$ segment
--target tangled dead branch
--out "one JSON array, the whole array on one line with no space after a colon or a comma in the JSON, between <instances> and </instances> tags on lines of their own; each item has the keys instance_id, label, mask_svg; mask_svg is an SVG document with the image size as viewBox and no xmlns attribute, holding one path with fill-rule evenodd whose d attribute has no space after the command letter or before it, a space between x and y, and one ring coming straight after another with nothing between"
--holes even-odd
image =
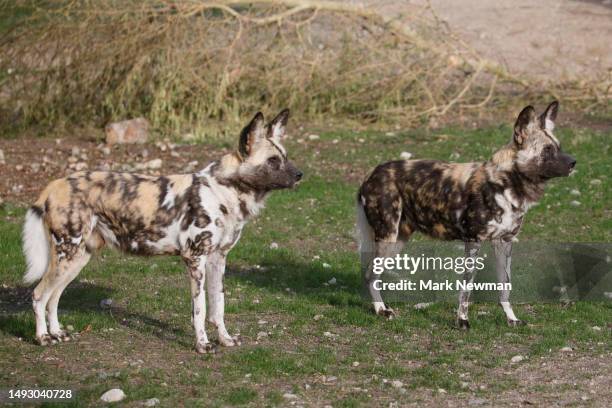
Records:
<instances>
[{"instance_id":1,"label":"tangled dead branch","mask_svg":"<svg viewBox=\"0 0 612 408\"><path fill-rule=\"evenodd\" d=\"M1 43L0 78L0 98L5 107L1 125L13 124L50 126L62 122L77 124L91 122L101 126L110 120L143 114L163 133L191 132L204 136L221 134L221 128L234 131L244 117L257 110L289 106L304 119L339 118L368 123L390 121L409 124L431 117L444 117L455 111L482 109L491 103L499 103L508 92L527 92L533 85L512 77L494 63L483 59L444 28L433 13L415 9L413 15L399 19L387 19L373 9L346 2L308 0L208 1L60 1L51 6L39 7L37 2L22 1L22 6L31 8L31 15L5 35ZM583 98L587 105L609 103L610 87L577 84L562 91L567 98Z\"/></svg>"}]
</instances>

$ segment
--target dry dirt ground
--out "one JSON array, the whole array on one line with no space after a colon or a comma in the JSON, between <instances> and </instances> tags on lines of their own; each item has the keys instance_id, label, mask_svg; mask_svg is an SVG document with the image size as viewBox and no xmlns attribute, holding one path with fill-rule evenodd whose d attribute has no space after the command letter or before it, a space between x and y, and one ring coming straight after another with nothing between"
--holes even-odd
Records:
<instances>
[{"instance_id":1,"label":"dry dirt ground","mask_svg":"<svg viewBox=\"0 0 612 408\"><path fill-rule=\"evenodd\" d=\"M497 0L493 1L471 0L350 0L355 3L375 4L386 16L409 19L423 7L430 5L441 20L458 36L483 56L502 64L510 73L528 76L546 81L579 80L584 77L597 78L610 74L612 67L612 0Z\"/></svg>"}]
</instances>

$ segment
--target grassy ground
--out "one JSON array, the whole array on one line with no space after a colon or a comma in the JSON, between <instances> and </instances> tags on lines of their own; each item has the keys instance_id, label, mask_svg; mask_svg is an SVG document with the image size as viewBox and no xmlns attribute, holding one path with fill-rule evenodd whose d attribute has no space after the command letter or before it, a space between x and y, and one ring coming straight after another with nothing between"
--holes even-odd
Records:
<instances>
[{"instance_id":1,"label":"grassy ground","mask_svg":"<svg viewBox=\"0 0 612 408\"><path fill-rule=\"evenodd\" d=\"M18 236L24 208L7 205L0 212L0 238L0 387L69 387L77 389L78 404L95 405L104 391L117 386L125 391L128 405L138 406L145 399L157 397L162 405L221 406L333 405L338 407L445 404L530 404L547 405L556 403L606 405L611 399L611 303L541 304L516 305L515 312L530 324L514 330L506 327L502 310L492 303L475 304L471 309L472 329L468 334L453 328L454 304L440 303L419 311L406 304L397 304L398 318L390 322L374 317L361 297L359 266L353 235L355 190L368 171L378 162L398 158L401 151L413 152L415 158L452 159L456 161L484 160L511 136L509 127L472 131L449 130L435 133L386 134L322 133L319 140L300 139L288 143L289 153L307 175L298 190L274 193L261 217L247 227L242 239L230 255L226 285L226 323L231 333L240 332L244 345L209 356L197 355L193 350L188 282L179 258L132 258L106 251L92 261L65 293L60 304L60 320L82 332L78 341L43 349L33 344L34 323L27 290L19 284L24 269ZM521 240L608 242L612 239L609 133L578 129L557 132L566 149L579 160L575 176L552 182L542 202L528 214ZM100 309L99 301L106 298L114 299L111 310ZM525 357L520 363L509 362L516 354ZM269 249L272 242L278 243L279 249ZM325 283L336 277L336 285ZM569 194L576 188L581 196ZM559 351L571 346L572 352Z\"/></svg>"}]
</instances>

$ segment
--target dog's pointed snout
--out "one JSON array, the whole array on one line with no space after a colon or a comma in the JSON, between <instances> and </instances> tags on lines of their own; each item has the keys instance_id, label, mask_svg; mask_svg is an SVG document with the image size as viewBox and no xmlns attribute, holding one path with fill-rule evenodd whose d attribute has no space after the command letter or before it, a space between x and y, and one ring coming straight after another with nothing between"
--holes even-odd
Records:
<instances>
[{"instance_id":1,"label":"dog's pointed snout","mask_svg":"<svg viewBox=\"0 0 612 408\"><path fill-rule=\"evenodd\" d=\"M301 180L303 176L303 172L299 170L298 170L296 174L296 180Z\"/></svg>"},{"instance_id":2,"label":"dog's pointed snout","mask_svg":"<svg viewBox=\"0 0 612 408\"><path fill-rule=\"evenodd\" d=\"M574 169L575 166L577 162L576 159L571 159L570 163L569 164L570 169Z\"/></svg>"}]
</instances>

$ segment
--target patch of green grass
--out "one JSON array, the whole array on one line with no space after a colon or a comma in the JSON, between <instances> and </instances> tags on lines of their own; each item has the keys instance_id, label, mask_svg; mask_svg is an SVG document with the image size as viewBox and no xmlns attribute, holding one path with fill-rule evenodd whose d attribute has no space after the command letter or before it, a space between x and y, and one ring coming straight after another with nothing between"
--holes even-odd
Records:
<instances>
[{"instance_id":1,"label":"patch of green grass","mask_svg":"<svg viewBox=\"0 0 612 408\"><path fill-rule=\"evenodd\" d=\"M241 387L231 389L225 393L224 401L229 404L234 405L243 405L248 403L254 400L257 396L257 392L249 388Z\"/></svg>"},{"instance_id":2,"label":"patch of green grass","mask_svg":"<svg viewBox=\"0 0 612 408\"><path fill-rule=\"evenodd\" d=\"M0 387L73 385L79 390L76 405L92 405L108 388L121 387L133 404L156 396L164 404L277 406L286 404L283 394L290 392L315 405L360 406L387 404L389 398L406 404L425 394L421 391L442 388L456 399L471 395L488 396L519 386L518 373L505 374L512 356L519 354L529 358L519 364L530 364L542 356L553 360L561 347L570 346L580 355L594 358L611 350L609 330L610 303L581 302L566 306L551 304L515 305L515 312L530 325L508 329L502 310L494 303L477 303L470 308L472 329L467 333L454 329L454 303L441 302L419 311L400 301L392 305L400 314L390 322L373 315L361 295L361 279L356 245L353 238L355 193L362 178L379 162L398 158L401 151L410 151L417 158L447 159L455 152L461 161L484 160L510 137L509 127L464 132L452 129L436 133L412 132L387 136L383 134L323 133L319 145L295 142L288 150L308 176L298 190L274 193L262 215L247 227L239 244L230 254L226 282L226 323L231 333L239 330L244 344L236 349L221 349L217 355L198 356L193 350L189 289L182 262L178 257L136 258L105 251L95 257L65 293L60 303L60 320L82 332L78 341L44 349L33 344L34 323L28 290L20 286L25 263L21 254L20 231L24 209L5 205L0 211ZM609 134L578 129L558 132L566 149L578 158L578 173L573 177L552 181L541 204L531 210L520 238L560 241L610 241L610 194ZM406 385L406 394L395 389L387 382L399 379ZM463 382L484 384L487 388L466 391ZM111 310L99 308L100 299L113 298ZM582 202L577 208L568 204L573 198ZM569 195L571 189L579 189L580 196ZM271 242L277 242L279 249L270 249ZM597 177L602 184L589 183Z\"/></svg>"},{"instance_id":3,"label":"patch of green grass","mask_svg":"<svg viewBox=\"0 0 612 408\"><path fill-rule=\"evenodd\" d=\"M5 33L15 27L26 18L30 16L37 6L39 6L48 2L36 0L38 1L17 2L6 0L0 0L0 33Z\"/></svg>"}]
</instances>

